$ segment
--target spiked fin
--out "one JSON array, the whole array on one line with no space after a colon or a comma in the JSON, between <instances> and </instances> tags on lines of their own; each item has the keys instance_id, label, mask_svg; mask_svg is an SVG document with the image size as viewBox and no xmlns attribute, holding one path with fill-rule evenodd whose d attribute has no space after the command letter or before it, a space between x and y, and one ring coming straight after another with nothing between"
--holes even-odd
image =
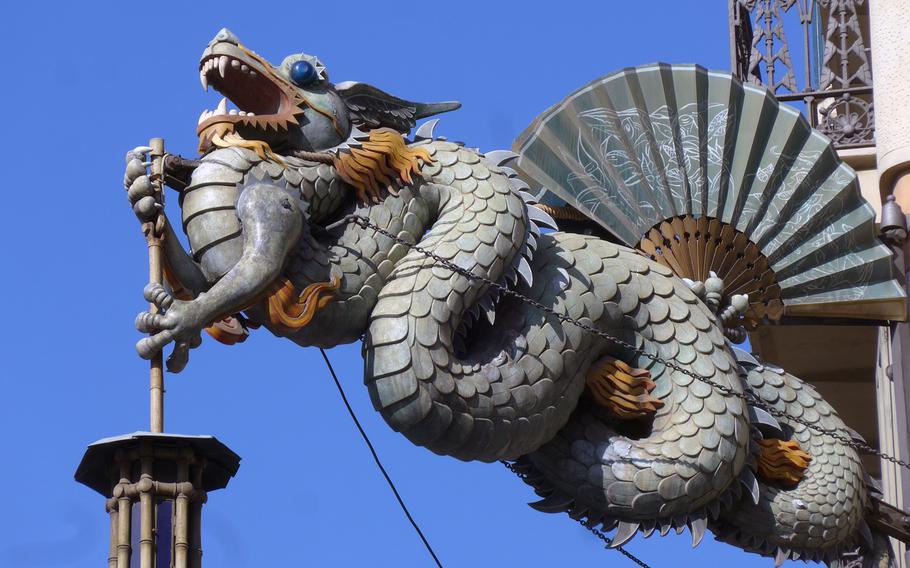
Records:
<instances>
[{"instance_id":1,"label":"spiked fin","mask_svg":"<svg viewBox=\"0 0 910 568\"><path fill-rule=\"evenodd\" d=\"M526 258L522 257L519 260L517 267L517 271L519 275L529 288L533 286L533 274L530 268L530 266Z\"/></svg>"},{"instance_id":2,"label":"spiked fin","mask_svg":"<svg viewBox=\"0 0 910 568\"><path fill-rule=\"evenodd\" d=\"M689 522L689 526L692 537L692 547L694 548L698 546L704 537L707 525L707 519L705 513L701 513L693 518L690 518Z\"/></svg>"},{"instance_id":3,"label":"spiked fin","mask_svg":"<svg viewBox=\"0 0 910 568\"><path fill-rule=\"evenodd\" d=\"M749 405L750 422L754 425L759 427L763 435L771 437L784 438L785 436L782 428L779 422L765 410Z\"/></svg>"},{"instance_id":4,"label":"spiked fin","mask_svg":"<svg viewBox=\"0 0 910 568\"><path fill-rule=\"evenodd\" d=\"M529 503L529 506L541 512L552 513L556 513L565 511L573 504L574 500L572 497L560 492L554 492L554 493L537 502Z\"/></svg>"},{"instance_id":5,"label":"spiked fin","mask_svg":"<svg viewBox=\"0 0 910 568\"><path fill-rule=\"evenodd\" d=\"M430 140L433 139L435 128L439 122L439 119L433 119L428 121L427 121L420 125L414 134L414 141Z\"/></svg>"},{"instance_id":6,"label":"spiked fin","mask_svg":"<svg viewBox=\"0 0 910 568\"><path fill-rule=\"evenodd\" d=\"M739 479L742 484L750 493L753 503L757 505L760 499L760 487L758 482L754 475L748 468L744 468L741 473Z\"/></svg>"},{"instance_id":7,"label":"spiked fin","mask_svg":"<svg viewBox=\"0 0 910 568\"><path fill-rule=\"evenodd\" d=\"M486 160L495 166L501 166L518 158L518 154L508 150L495 150L493 151L487 152L483 155Z\"/></svg>"},{"instance_id":8,"label":"spiked fin","mask_svg":"<svg viewBox=\"0 0 910 568\"><path fill-rule=\"evenodd\" d=\"M529 217L537 224L556 230L558 227L556 221L547 213L538 207L531 206L527 207Z\"/></svg>"},{"instance_id":9,"label":"spiked fin","mask_svg":"<svg viewBox=\"0 0 910 568\"><path fill-rule=\"evenodd\" d=\"M639 527L639 523L620 522L616 532L611 539L610 548L615 548L624 545L634 537Z\"/></svg>"}]
</instances>

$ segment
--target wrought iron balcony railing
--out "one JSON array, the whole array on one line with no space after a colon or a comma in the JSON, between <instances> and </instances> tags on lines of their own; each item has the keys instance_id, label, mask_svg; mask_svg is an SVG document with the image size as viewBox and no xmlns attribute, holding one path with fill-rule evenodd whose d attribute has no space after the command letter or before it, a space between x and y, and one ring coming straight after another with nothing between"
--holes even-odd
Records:
<instances>
[{"instance_id":1,"label":"wrought iron balcony railing","mask_svg":"<svg viewBox=\"0 0 910 568\"><path fill-rule=\"evenodd\" d=\"M838 149L874 146L875 138L872 74L868 48L868 0L730 0L731 65L734 73L745 82L765 85L781 100L804 104L803 110L814 127L830 137ZM788 32L793 33L798 27L802 29L802 44L790 44ZM791 58L791 50L802 56L803 65L796 69Z\"/></svg>"}]
</instances>

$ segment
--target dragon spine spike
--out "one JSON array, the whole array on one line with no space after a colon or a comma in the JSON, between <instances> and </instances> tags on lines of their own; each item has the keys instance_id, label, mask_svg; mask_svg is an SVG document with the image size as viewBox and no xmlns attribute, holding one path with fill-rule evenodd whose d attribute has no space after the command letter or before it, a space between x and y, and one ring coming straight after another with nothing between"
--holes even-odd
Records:
<instances>
[{"instance_id":1,"label":"dragon spine spike","mask_svg":"<svg viewBox=\"0 0 910 568\"><path fill-rule=\"evenodd\" d=\"M640 525L636 522L620 522L609 546L611 548L616 548L625 544L631 540L636 534Z\"/></svg>"},{"instance_id":2,"label":"dragon spine spike","mask_svg":"<svg viewBox=\"0 0 910 568\"><path fill-rule=\"evenodd\" d=\"M533 274L527 259L525 257L521 257L517 266L517 271L522 280L523 280L529 289L533 286Z\"/></svg>"},{"instance_id":3,"label":"dragon spine spike","mask_svg":"<svg viewBox=\"0 0 910 568\"><path fill-rule=\"evenodd\" d=\"M538 207L530 206L527 207L528 215L538 226L543 226L554 230L558 229L556 221L547 213Z\"/></svg>"},{"instance_id":4,"label":"dragon spine spike","mask_svg":"<svg viewBox=\"0 0 910 568\"><path fill-rule=\"evenodd\" d=\"M749 405L750 423L760 429L764 428L766 433L770 428L770 431L779 437L784 438L783 428L777 420L765 410Z\"/></svg>"},{"instance_id":5,"label":"dragon spine spike","mask_svg":"<svg viewBox=\"0 0 910 568\"><path fill-rule=\"evenodd\" d=\"M529 193L525 191L520 191L519 193L524 200L526 204L531 205L536 204L537 202L536 198L534 196Z\"/></svg>"},{"instance_id":6,"label":"dragon spine spike","mask_svg":"<svg viewBox=\"0 0 910 568\"><path fill-rule=\"evenodd\" d=\"M435 129L439 122L439 119L432 119L421 124L414 133L414 140L417 141L429 140L433 139Z\"/></svg>"},{"instance_id":7,"label":"dragon spine spike","mask_svg":"<svg viewBox=\"0 0 910 568\"><path fill-rule=\"evenodd\" d=\"M710 72L698 66L658 64L623 70L588 84L538 116L515 143L520 171L549 189L555 198L572 205L629 246L639 247L649 239L649 254L682 276L703 281L706 267L733 285L732 276L752 269L751 279L727 293L749 293L755 320L782 316L851 317L885 320L906 320L906 296L891 270L891 252L874 236L875 211L860 197L856 172L840 161L827 138L812 129L798 111L779 102L764 87L745 85L727 73ZM750 259L738 262L723 251L746 255ZM726 249L713 244L718 237Z\"/></svg>"},{"instance_id":8,"label":"dragon spine spike","mask_svg":"<svg viewBox=\"0 0 910 568\"><path fill-rule=\"evenodd\" d=\"M538 501L528 504L537 511L552 513L563 512L573 504L574 499L568 495L557 492L554 493Z\"/></svg>"},{"instance_id":9,"label":"dragon spine spike","mask_svg":"<svg viewBox=\"0 0 910 568\"><path fill-rule=\"evenodd\" d=\"M518 172L515 170L509 167L505 166L500 166L500 170L509 178L518 177Z\"/></svg>"},{"instance_id":10,"label":"dragon spine spike","mask_svg":"<svg viewBox=\"0 0 910 568\"><path fill-rule=\"evenodd\" d=\"M758 504L760 497L760 487L756 478L748 468L744 468L740 476L740 481L745 488L747 489L754 504Z\"/></svg>"},{"instance_id":11,"label":"dragon spine spike","mask_svg":"<svg viewBox=\"0 0 910 568\"><path fill-rule=\"evenodd\" d=\"M483 154L484 159L495 166L503 166L511 162L519 157L517 153L507 150L495 150Z\"/></svg>"},{"instance_id":12,"label":"dragon spine spike","mask_svg":"<svg viewBox=\"0 0 910 568\"><path fill-rule=\"evenodd\" d=\"M779 547L775 555L775 566L779 566L783 564L783 562L790 558L790 551L784 548Z\"/></svg>"},{"instance_id":13,"label":"dragon spine spike","mask_svg":"<svg viewBox=\"0 0 910 568\"><path fill-rule=\"evenodd\" d=\"M692 537L692 547L694 548L698 546L703 539L707 526L707 519L704 513L692 517L689 521L689 526Z\"/></svg>"}]
</instances>

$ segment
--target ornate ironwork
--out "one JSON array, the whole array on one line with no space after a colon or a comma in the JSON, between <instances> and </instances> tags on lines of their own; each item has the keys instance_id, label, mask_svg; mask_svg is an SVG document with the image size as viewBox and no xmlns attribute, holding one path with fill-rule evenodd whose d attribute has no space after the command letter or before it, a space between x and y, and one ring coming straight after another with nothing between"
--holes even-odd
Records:
<instances>
[{"instance_id":1,"label":"ornate ironwork","mask_svg":"<svg viewBox=\"0 0 910 568\"><path fill-rule=\"evenodd\" d=\"M771 89L780 100L805 103L804 109L813 127L830 137L838 149L869 146L874 145L874 114L871 67L867 47L868 30L864 29L862 19L869 12L866 0L730 0L731 62L734 74L745 82L764 85ZM797 18L804 39L800 48L788 40L787 29ZM803 56L802 78L797 76L791 51Z\"/></svg>"}]
</instances>

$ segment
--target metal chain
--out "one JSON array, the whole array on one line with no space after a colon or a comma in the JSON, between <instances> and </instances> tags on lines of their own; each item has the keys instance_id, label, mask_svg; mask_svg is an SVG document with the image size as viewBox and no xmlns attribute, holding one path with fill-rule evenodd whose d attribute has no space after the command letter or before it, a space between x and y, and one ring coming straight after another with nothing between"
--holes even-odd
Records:
<instances>
[{"instance_id":1,"label":"metal chain","mask_svg":"<svg viewBox=\"0 0 910 568\"><path fill-rule=\"evenodd\" d=\"M910 463L901 460L859 441L855 440L835 429L821 427L768 405L749 391L741 392L682 367L677 363L662 358L630 343L554 310L497 282L471 272L438 255L415 244L408 242L371 222L368 218L358 215L349 215L345 218L364 228L372 229L400 244L420 253L452 271L475 281L482 282L498 290L501 294L512 297L544 312L563 322L577 327L627 349L637 354L711 386L726 396L740 398L752 406L764 410L774 417L784 419L801 425L814 432L828 436L859 451L873 455L910 470Z\"/></svg>"},{"instance_id":2,"label":"metal chain","mask_svg":"<svg viewBox=\"0 0 910 568\"><path fill-rule=\"evenodd\" d=\"M604 532L594 527L593 524L587 523L580 519L573 519L606 544L606 548L611 548L613 542ZM651 568L650 566L620 545L612 548L628 558L637 565L643 568ZM500 461L504 466L517 476L523 480L525 479L526 475L517 469L512 462Z\"/></svg>"}]
</instances>

